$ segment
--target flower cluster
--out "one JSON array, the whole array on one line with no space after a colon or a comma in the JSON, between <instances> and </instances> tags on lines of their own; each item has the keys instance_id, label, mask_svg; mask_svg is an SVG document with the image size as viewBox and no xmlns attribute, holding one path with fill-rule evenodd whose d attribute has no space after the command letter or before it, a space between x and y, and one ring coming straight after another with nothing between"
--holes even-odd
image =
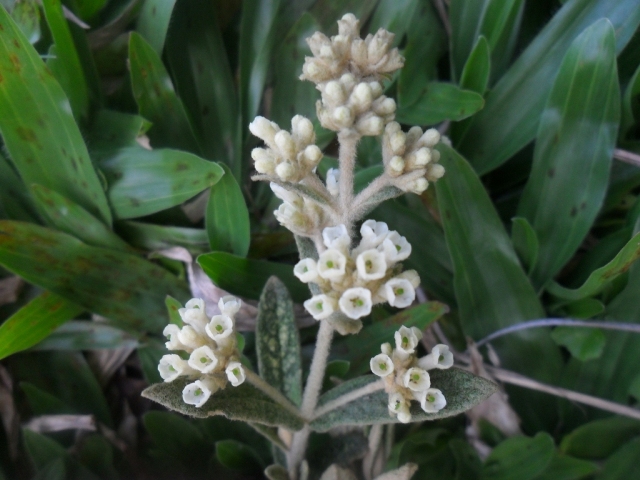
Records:
<instances>
[{"instance_id":1,"label":"flower cluster","mask_svg":"<svg viewBox=\"0 0 640 480\"><path fill-rule=\"evenodd\" d=\"M167 337L166 348L170 350L183 351L183 355L173 354L165 355L161 358L158 368L161 376L165 382L170 382L181 376L186 376L195 381L187 385L183 391L183 401L200 408L216 390L226 387L227 381L236 387L245 381L244 369L240 362L235 333L235 322L234 317L241 307L241 301L234 296L223 296L218 304L221 314L214 315L210 320L206 314L204 301L199 298L190 299L179 312L184 324L181 328L177 325L169 323L162 333Z\"/></svg>"},{"instance_id":2,"label":"flower cluster","mask_svg":"<svg viewBox=\"0 0 640 480\"><path fill-rule=\"evenodd\" d=\"M361 226L361 243L355 248L350 250L351 240L344 225L326 228L322 232L323 242L326 249L319 256L317 261L310 258L303 259L294 267L294 273L302 282L316 284L322 293L314 296L304 303L305 308L317 320L328 318L338 309L351 319L358 319L369 314L374 304L387 302L392 306L400 308L408 307L415 300L415 291L420 281L418 274L413 270L403 271L399 263L410 256L411 246L406 239L394 231L390 231L386 223L367 220Z\"/></svg>"},{"instance_id":3,"label":"flower cluster","mask_svg":"<svg viewBox=\"0 0 640 480\"><path fill-rule=\"evenodd\" d=\"M389 402L388 407L391 414L397 417L400 422L407 423L411 421L410 405L412 400L417 400L425 412L434 414L446 406L446 400L440 389L432 388L428 371L434 369L447 369L453 365L453 356L448 347L442 344L436 345L427 356L417 359L416 348L423 334L415 327L409 328L402 326L394 335L396 347L392 349L390 344L386 343L381 346L382 353L372 358L370 362L371 369L374 374L383 378L385 382L385 389L389 396Z\"/></svg>"},{"instance_id":4,"label":"flower cluster","mask_svg":"<svg viewBox=\"0 0 640 480\"><path fill-rule=\"evenodd\" d=\"M315 202L281 186L275 183L271 182L270 186L275 195L284 202L273 212L279 223L292 232L299 235L306 236L311 236L323 226L327 221L325 211Z\"/></svg>"},{"instance_id":5,"label":"flower cluster","mask_svg":"<svg viewBox=\"0 0 640 480\"><path fill-rule=\"evenodd\" d=\"M322 152L315 144L315 134L311 120L297 114L291 121L291 132L281 129L276 123L272 122L261 116L256 117L249 127L251 133L264 141L267 148L255 148L252 152L252 157L255 162L255 168L259 173L278 177L281 181L298 182L308 175L318 164L322 157Z\"/></svg>"},{"instance_id":6,"label":"flower cluster","mask_svg":"<svg viewBox=\"0 0 640 480\"><path fill-rule=\"evenodd\" d=\"M322 99L316 103L318 117L322 126L333 131L352 130L363 136L376 136L381 134L386 123L393 120L396 108L395 100L382 95L383 88L380 82L384 74L388 74L402 67L404 60L396 48L391 49L394 35L382 28L374 35L369 35L363 40L360 36L359 22L353 14L346 14L338 21L339 35L329 38L318 32L306 40L314 56L305 58L301 79L315 82L322 95Z\"/></svg>"},{"instance_id":7,"label":"flower cluster","mask_svg":"<svg viewBox=\"0 0 640 480\"><path fill-rule=\"evenodd\" d=\"M391 122L386 126L382 141L383 159L386 174L393 178L412 172L417 172L420 176L416 179L412 174L412 179L409 183L397 182L398 186L404 190L420 194L426 190L430 182L436 181L444 175L445 171L443 166L437 163L440 158L440 153L433 148L440 140L440 133L434 129L428 129L424 133L420 127L412 127L406 134L402 131L400 125L396 122Z\"/></svg>"}]
</instances>

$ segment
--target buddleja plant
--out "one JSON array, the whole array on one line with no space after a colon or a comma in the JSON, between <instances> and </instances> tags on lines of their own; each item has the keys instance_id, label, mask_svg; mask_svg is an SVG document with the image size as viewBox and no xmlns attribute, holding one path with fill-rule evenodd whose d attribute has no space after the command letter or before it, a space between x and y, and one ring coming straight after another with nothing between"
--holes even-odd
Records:
<instances>
[{"instance_id":1,"label":"buddleja plant","mask_svg":"<svg viewBox=\"0 0 640 480\"><path fill-rule=\"evenodd\" d=\"M305 455L311 433L332 431L339 427L357 426L365 430L371 425L415 422L452 416L469 409L493 393L495 384L453 367L453 356L446 345L436 345L428 355L418 358L418 347L422 334L419 328L402 326L370 361L372 374L350 380L322 393L333 334L357 335L375 305L384 304L403 309L413 304L421 280L415 270L405 270L401 262L411 255L411 245L399 232L390 231L386 223L364 218L379 203L406 193L421 193L445 174L436 145L446 140L433 128L424 132L417 126L405 133L394 119L396 102L384 94L383 80L402 67L405 59L391 46L394 35L383 29L362 39L359 34L359 21L350 13L339 20L339 35L329 38L318 31L307 40L314 56L306 58L301 79L315 83L322 96L316 106L321 126L336 132L339 145L339 168L329 170L323 183L315 170L323 155L316 143L312 121L298 114L292 118L290 132L263 117L257 117L248 127L265 145L252 151L258 180L268 181L275 195L283 201L274 214L280 223L296 235L301 259L292 269L296 277L310 287L310 297L303 306L319 323L315 350L304 389L299 337L290 296L284 285L274 276L267 282L260 300L256 329L258 365L256 373L237 345L234 318L243 303L234 296L224 296L215 307L195 298L178 311L183 325L169 324L164 331L170 353L162 358L158 368L165 383L148 387L144 395L174 410L199 418L219 414L250 423L273 442L279 464L267 468L269 478L305 479L310 475ZM357 195L354 191L354 169L357 143L365 136L381 137L384 172ZM333 464L321 478L352 478L354 474ZM379 478L410 478L416 467L409 465Z\"/></svg>"}]
</instances>

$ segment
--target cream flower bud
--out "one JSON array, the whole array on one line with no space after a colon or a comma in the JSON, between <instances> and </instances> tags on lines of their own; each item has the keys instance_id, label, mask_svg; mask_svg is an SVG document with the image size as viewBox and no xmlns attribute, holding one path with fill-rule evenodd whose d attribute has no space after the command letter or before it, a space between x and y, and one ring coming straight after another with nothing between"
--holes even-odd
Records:
<instances>
[{"instance_id":1,"label":"cream flower bud","mask_svg":"<svg viewBox=\"0 0 640 480\"><path fill-rule=\"evenodd\" d=\"M377 136L382 134L384 127L384 120L378 116L374 115L362 118L357 121L356 126L357 130L364 136Z\"/></svg>"},{"instance_id":2,"label":"cream flower bud","mask_svg":"<svg viewBox=\"0 0 640 480\"><path fill-rule=\"evenodd\" d=\"M420 144L430 148L432 148L440 142L441 136L438 130L432 128L427 130L426 130L419 140Z\"/></svg>"},{"instance_id":3,"label":"cream flower bud","mask_svg":"<svg viewBox=\"0 0 640 480\"><path fill-rule=\"evenodd\" d=\"M378 248L383 251L387 261L390 263L400 262L406 259L410 256L412 249L411 244L406 239L406 238L400 235L395 230L387 236Z\"/></svg>"},{"instance_id":4,"label":"cream flower bud","mask_svg":"<svg viewBox=\"0 0 640 480\"><path fill-rule=\"evenodd\" d=\"M402 155L405 150L406 140L406 136L402 131L398 131L389 136L389 144L394 154L398 155Z\"/></svg>"},{"instance_id":5,"label":"cream flower bud","mask_svg":"<svg viewBox=\"0 0 640 480\"><path fill-rule=\"evenodd\" d=\"M432 159L431 151L428 148L424 147L419 149L415 152L414 165L418 167L422 167L430 163Z\"/></svg>"},{"instance_id":6,"label":"cream flower bud","mask_svg":"<svg viewBox=\"0 0 640 480\"><path fill-rule=\"evenodd\" d=\"M183 400L186 404L193 405L198 408L202 406L218 388L216 384L213 382L205 380L198 380L184 387L182 394L183 396Z\"/></svg>"},{"instance_id":7,"label":"cream flower bud","mask_svg":"<svg viewBox=\"0 0 640 480\"><path fill-rule=\"evenodd\" d=\"M418 361L418 365L425 370L438 369L449 369L454 363L453 355L448 346L443 344L438 344L431 349L431 353L422 358Z\"/></svg>"},{"instance_id":8,"label":"cream flower bud","mask_svg":"<svg viewBox=\"0 0 640 480\"><path fill-rule=\"evenodd\" d=\"M402 157L395 155L397 156L392 157L388 165L390 171L389 174L393 176L398 176L403 173L405 166L405 162Z\"/></svg>"},{"instance_id":9,"label":"cream flower bud","mask_svg":"<svg viewBox=\"0 0 640 480\"><path fill-rule=\"evenodd\" d=\"M381 279L386 275L387 265L384 254L374 249L370 249L359 254L356 260L358 275L362 280L368 281Z\"/></svg>"},{"instance_id":10,"label":"cream flower bud","mask_svg":"<svg viewBox=\"0 0 640 480\"><path fill-rule=\"evenodd\" d=\"M423 193L428 187L428 182L424 177L423 179L422 177L417 179L410 185L409 189L410 191L419 195Z\"/></svg>"},{"instance_id":11,"label":"cream flower bud","mask_svg":"<svg viewBox=\"0 0 640 480\"><path fill-rule=\"evenodd\" d=\"M395 277L384 284L381 294L385 298L391 306L398 308L405 308L411 305L415 299L415 290L410 281L402 278Z\"/></svg>"},{"instance_id":12,"label":"cream flower bud","mask_svg":"<svg viewBox=\"0 0 640 480\"><path fill-rule=\"evenodd\" d=\"M319 278L317 270L317 266L316 261L310 258L306 258L299 261L295 266L293 272L296 277L302 282L305 283L316 282Z\"/></svg>"},{"instance_id":13,"label":"cream flower bud","mask_svg":"<svg viewBox=\"0 0 640 480\"><path fill-rule=\"evenodd\" d=\"M345 274L346 260L345 255L335 248L330 248L322 253L319 257L317 264L318 273L322 278L334 281L341 281Z\"/></svg>"},{"instance_id":14,"label":"cream flower bud","mask_svg":"<svg viewBox=\"0 0 640 480\"><path fill-rule=\"evenodd\" d=\"M297 143L301 145L309 145L315 141L315 135L313 125L311 121L307 118L301 115L295 115L292 119L291 123L292 127L292 134Z\"/></svg>"},{"instance_id":15,"label":"cream flower bud","mask_svg":"<svg viewBox=\"0 0 640 480\"><path fill-rule=\"evenodd\" d=\"M249 125L249 128L252 134L257 137L261 139L270 146L275 146L274 138L276 134L281 130L276 124L261 116L257 116Z\"/></svg>"},{"instance_id":16,"label":"cream flower bud","mask_svg":"<svg viewBox=\"0 0 640 480\"><path fill-rule=\"evenodd\" d=\"M288 181L295 177L296 173L296 168L290 163L285 161L277 165L275 169L276 174L280 179L284 181Z\"/></svg>"},{"instance_id":17,"label":"cream flower bud","mask_svg":"<svg viewBox=\"0 0 640 480\"><path fill-rule=\"evenodd\" d=\"M431 152L432 154L432 159L433 163L435 163L439 162L441 155L439 151L434 149L433 148ZM442 139L446 138L447 137L442 137Z\"/></svg>"},{"instance_id":18,"label":"cream flower bud","mask_svg":"<svg viewBox=\"0 0 640 480\"><path fill-rule=\"evenodd\" d=\"M390 137L396 133L397 132L401 132L401 128L398 122L393 121L388 123L385 128L385 134ZM403 132L403 134L405 137L405 144L406 142L406 136Z\"/></svg>"},{"instance_id":19,"label":"cream flower bud","mask_svg":"<svg viewBox=\"0 0 640 480\"><path fill-rule=\"evenodd\" d=\"M424 395L421 395L421 406L424 411L428 413L435 413L443 409L446 405L446 400L440 389L430 388L424 392Z\"/></svg>"},{"instance_id":20,"label":"cream flower bud","mask_svg":"<svg viewBox=\"0 0 640 480\"><path fill-rule=\"evenodd\" d=\"M351 240L349 236L346 228L344 224L341 224L334 227L328 227L324 229L322 233L323 241L324 245L328 248L341 249L345 249L349 247Z\"/></svg>"},{"instance_id":21,"label":"cream flower bud","mask_svg":"<svg viewBox=\"0 0 640 480\"><path fill-rule=\"evenodd\" d=\"M411 419L411 415L409 409L409 404L403 396L398 392L390 394L389 399L388 408L391 413L397 415L398 420L402 423L409 423Z\"/></svg>"},{"instance_id":22,"label":"cream flower bud","mask_svg":"<svg viewBox=\"0 0 640 480\"><path fill-rule=\"evenodd\" d=\"M397 350L403 353L412 354L415 350L422 335L418 329L411 329L404 326L401 326L399 330L395 332L394 337L396 345Z\"/></svg>"},{"instance_id":23,"label":"cream flower bud","mask_svg":"<svg viewBox=\"0 0 640 480\"><path fill-rule=\"evenodd\" d=\"M371 293L368 289L360 287L350 288L343 293L339 301L339 305L342 312L348 317L353 319L357 319L367 315L371 312L372 304Z\"/></svg>"},{"instance_id":24,"label":"cream flower bud","mask_svg":"<svg viewBox=\"0 0 640 480\"><path fill-rule=\"evenodd\" d=\"M371 246L376 247L383 242L389 232L388 225L384 222L377 222L374 220L367 220L362 225L360 231L362 238L362 243L366 242L366 244Z\"/></svg>"},{"instance_id":25,"label":"cream flower bud","mask_svg":"<svg viewBox=\"0 0 640 480\"><path fill-rule=\"evenodd\" d=\"M386 355L389 356L391 356L393 351L393 349L390 343L386 342L381 345L381 352Z\"/></svg>"},{"instance_id":26,"label":"cream flower bud","mask_svg":"<svg viewBox=\"0 0 640 480\"><path fill-rule=\"evenodd\" d=\"M306 58L303 67L303 73L300 78L303 80L309 80L317 83L323 81L327 72L318 64L318 61L312 58Z\"/></svg>"},{"instance_id":27,"label":"cream flower bud","mask_svg":"<svg viewBox=\"0 0 640 480\"><path fill-rule=\"evenodd\" d=\"M370 64L377 64L387 52L392 41L393 41L394 35L387 31L381 28L376 33L372 38L371 36L368 46L368 56Z\"/></svg>"},{"instance_id":28,"label":"cream flower bud","mask_svg":"<svg viewBox=\"0 0 640 480\"><path fill-rule=\"evenodd\" d=\"M338 81L332 80L325 85L324 92L326 96L327 101L335 105L339 105L344 104L346 100L346 96L342 85Z\"/></svg>"},{"instance_id":29,"label":"cream flower bud","mask_svg":"<svg viewBox=\"0 0 640 480\"><path fill-rule=\"evenodd\" d=\"M222 314L227 316L232 317L239 311L242 305L242 301L238 298L232 295L224 295L218 302L218 306Z\"/></svg>"},{"instance_id":30,"label":"cream flower bud","mask_svg":"<svg viewBox=\"0 0 640 480\"><path fill-rule=\"evenodd\" d=\"M276 219L283 225L287 226L296 227L302 226L306 223L306 218L299 210L289 203L285 202L276 210L274 212Z\"/></svg>"},{"instance_id":31,"label":"cream flower bud","mask_svg":"<svg viewBox=\"0 0 640 480\"><path fill-rule=\"evenodd\" d=\"M188 363L178 355L174 354L165 355L159 360L158 370L162 379L166 382L170 382L174 380L179 376L184 375L189 375L195 373L193 369L189 367Z\"/></svg>"},{"instance_id":32,"label":"cream flower bud","mask_svg":"<svg viewBox=\"0 0 640 480\"><path fill-rule=\"evenodd\" d=\"M318 164L322 157L322 153L320 149L315 145L308 145L301 154L304 160L304 163L310 167L314 167Z\"/></svg>"},{"instance_id":33,"label":"cream flower bud","mask_svg":"<svg viewBox=\"0 0 640 480\"><path fill-rule=\"evenodd\" d=\"M275 171L276 163L275 159L264 150L265 149L257 148L252 151L252 157L255 161L254 165L257 172L263 174L272 175Z\"/></svg>"},{"instance_id":34,"label":"cream flower bud","mask_svg":"<svg viewBox=\"0 0 640 480\"><path fill-rule=\"evenodd\" d=\"M409 145L413 145L417 143L420 138L423 134L422 130L419 126L415 126L410 128L406 135L407 135L407 144Z\"/></svg>"},{"instance_id":35,"label":"cream flower bud","mask_svg":"<svg viewBox=\"0 0 640 480\"><path fill-rule=\"evenodd\" d=\"M205 310L205 305L203 300L199 298L195 298L190 300L186 303L185 308L178 309L178 312L184 322L192 326L197 332L204 332L204 327L208 321L208 319Z\"/></svg>"},{"instance_id":36,"label":"cream flower bud","mask_svg":"<svg viewBox=\"0 0 640 480\"><path fill-rule=\"evenodd\" d=\"M369 108L373 99L371 87L367 82L362 82L357 84L353 91L352 95L350 100L353 105L361 111L363 111Z\"/></svg>"},{"instance_id":37,"label":"cream flower bud","mask_svg":"<svg viewBox=\"0 0 640 480\"><path fill-rule=\"evenodd\" d=\"M295 158L296 152L296 146L294 141L290 133L284 130L280 130L275 136L274 139L277 146L280 151L284 157L291 160Z\"/></svg>"},{"instance_id":38,"label":"cream flower bud","mask_svg":"<svg viewBox=\"0 0 640 480\"><path fill-rule=\"evenodd\" d=\"M405 270L395 277L396 278L400 279L401 278L407 279L416 290L420 284L420 278L418 274L415 270Z\"/></svg>"},{"instance_id":39,"label":"cream flower bud","mask_svg":"<svg viewBox=\"0 0 640 480\"><path fill-rule=\"evenodd\" d=\"M216 315L212 317L210 322L205 329L208 336L215 341L219 343L224 341L233 334L234 323L231 317L224 315Z\"/></svg>"},{"instance_id":40,"label":"cream flower bud","mask_svg":"<svg viewBox=\"0 0 640 480\"><path fill-rule=\"evenodd\" d=\"M360 38L354 38L351 45L351 57L353 61L357 64L363 65L367 63L367 47L364 41Z\"/></svg>"},{"instance_id":41,"label":"cream flower bud","mask_svg":"<svg viewBox=\"0 0 640 480\"><path fill-rule=\"evenodd\" d=\"M168 324L163 331L163 335L169 340L164 344L168 350L184 350L186 346L179 341L179 337L180 327L174 324Z\"/></svg>"},{"instance_id":42,"label":"cream flower bud","mask_svg":"<svg viewBox=\"0 0 640 480\"><path fill-rule=\"evenodd\" d=\"M178 341L182 344L189 349L195 349L203 345L206 341L206 337L197 332L193 327L189 325L184 325L178 333Z\"/></svg>"},{"instance_id":43,"label":"cream flower bud","mask_svg":"<svg viewBox=\"0 0 640 480\"><path fill-rule=\"evenodd\" d=\"M345 128L350 127L353 123L353 114L352 110L348 107L344 106L338 106L334 111L332 117L334 121L339 128Z\"/></svg>"},{"instance_id":44,"label":"cream flower bud","mask_svg":"<svg viewBox=\"0 0 640 480\"><path fill-rule=\"evenodd\" d=\"M316 295L304 302L305 309L317 320L321 320L330 316L335 311L337 306L335 299L324 294Z\"/></svg>"},{"instance_id":45,"label":"cream flower bud","mask_svg":"<svg viewBox=\"0 0 640 480\"><path fill-rule=\"evenodd\" d=\"M340 78L340 82L346 91L352 91L356 84L356 79L354 75L350 73L344 73Z\"/></svg>"},{"instance_id":46,"label":"cream flower bud","mask_svg":"<svg viewBox=\"0 0 640 480\"><path fill-rule=\"evenodd\" d=\"M430 386L430 378L428 372L420 368L414 367L407 370L403 377L403 385L413 391L418 392L427 390Z\"/></svg>"},{"instance_id":47,"label":"cream flower bud","mask_svg":"<svg viewBox=\"0 0 640 480\"><path fill-rule=\"evenodd\" d=\"M394 371L394 365L391 359L388 355L382 353L377 355L370 360L370 367L372 372L376 375L382 377L386 377Z\"/></svg>"},{"instance_id":48,"label":"cream flower bud","mask_svg":"<svg viewBox=\"0 0 640 480\"><path fill-rule=\"evenodd\" d=\"M333 168L328 170L326 178L326 185L329 192L332 196L337 196L339 193L339 173L340 175L339 169Z\"/></svg>"},{"instance_id":49,"label":"cream flower bud","mask_svg":"<svg viewBox=\"0 0 640 480\"><path fill-rule=\"evenodd\" d=\"M426 176L428 180L432 181L432 182L436 181L442 177L445 173L445 168L441 165L436 163L429 166ZM437 153L437 151L433 151L433 153Z\"/></svg>"},{"instance_id":50,"label":"cream flower bud","mask_svg":"<svg viewBox=\"0 0 640 480\"><path fill-rule=\"evenodd\" d=\"M339 34L342 36L359 36L360 31L359 20L351 13L346 13L338 22Z\"/></svg>"},{"instance_id":51,"label":"cream flower bud","mask_svg":"<svg viewBox=\"0 0 640 480\"><path fill-rule=\"evenodd\" d=\"M300 196L295 193L290 191L279 185L271 181L270 187L274 194L280 199L292 205L299 204L301 200Z\"/></svg>"},{"instance_id":52,"label":"cream flower bud","mask_svg":"<svg viewBox=\"0 0 640 480\"><path fill-rule=\"evenodd\" d=\"M219 360L212 349L208 345L203 345L192 352L188 361L188 365L192 368L203 373L210 373L217 367Z\"/></svg>"},{"instance_id":53,"label":"cream flower bud","mask_svg":"<svg viewBox=\"0 0 640 480\"><path fill-rule=\"evenodd\" d=\"M227 368L225 370L227 377L230 382L234 387L238 386L244 382L246 378L245 372L243 367L241 363L236 361L228 362Z\"/></svg>"},{"instance_id":54,"label":"cream flower bud","mask_svg":"<svg viewBox=\"0 0 640 480\"><path fill-rule=\"evenodd\" d=\"M373 98L377 98L382 94L383 90L382 86L380 82L374 81L369 83L371 90Z\"/></svg>"},{"instance_id":55,"label":"cream flower bud","mask_svg":"<svg viewBox=\"0 0 640 480\"><path fill-rule=\"evenodd\" d=\"M393 114L396 110L397 106L395 100L391 98L386 97L382 98L376 101L372 107L374 112L379 115L385 116Z\"/></svg>"}]
</instances>

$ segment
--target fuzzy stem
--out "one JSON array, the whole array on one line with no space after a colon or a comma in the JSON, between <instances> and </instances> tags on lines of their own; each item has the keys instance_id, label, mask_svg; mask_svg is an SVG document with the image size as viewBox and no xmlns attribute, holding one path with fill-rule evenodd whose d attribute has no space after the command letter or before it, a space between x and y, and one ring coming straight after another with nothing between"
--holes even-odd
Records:
<instances>
[{"instance_id":1,"label":"fuzzy stem","mask_svg":"<svg viewBox=\"0 0 640 480\"><path fill-rule=\"evenodd\" d=\"M268 396L278 404L297 416L300 417L300 412L283 394L263 380L263 379L250 370L245 369L245 375L248 382Z\"/></svg>"},{"instance_id":2,"label":"fuzzy stem","mask_svg":"<svg viewBox=\"0 0 640 480\"><path fill-rule=\"evenodd\" d=\"M340 215L348 230L350 231L352 227L347 221L348 213L351 207L354 194L353 188L354 186L354 172L356 157L356 147L360 136L350 132L340 131L338 134L338 140L340 145L339 154L339 203Z\"/></svg>"}]
</instances>

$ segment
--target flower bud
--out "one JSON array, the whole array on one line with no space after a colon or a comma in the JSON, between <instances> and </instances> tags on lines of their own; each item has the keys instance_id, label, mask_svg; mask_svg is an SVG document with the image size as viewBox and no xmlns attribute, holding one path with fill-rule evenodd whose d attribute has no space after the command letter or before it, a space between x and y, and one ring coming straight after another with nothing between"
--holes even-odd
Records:
<instances>
[{"instance_id":1,"label":"flower bud","mask_svg":"<svg viewBox=\"0 0 640 480\"><path fill-rule=\"evenodd\" d=\"M277 165L275 169L275 173L280 179L284 181L288 181L292 180L295 176L297 172L295 167L289 162L285 161Z\"/></svg>"},{"instance_id":2,"label":"flower bud","mask_svg":"<svg viewBox=\"0 0 640 480\"><path fill-rule=\"evenodd\" d=\"M275 135L274 140L283 157L289 160L294 159L296 154L296 147L292 137L290 133L284 130L281 130Z\"/></svg>"},{"instance_id":3,"label":"flower bud","mask_svg":"<svg viewBox=\"0 0 640 480\"><path fill-rule=\"evenodd\" d=\"M389 136L389 144L393 153L396 155L403 155L405 151L406 140L406 136L402 131L398 131Z\"/></svg>"},{"instance_id":4,"label":"flower bud","mask_svg":"<svg viewBox=\"0 0 640 480\"><path fill-rule=\"evenodd\" d=\"M371 89L373 98L375 99L379 97L382 94L383 90L382 86L380 82L374 81L373 82L369 82L369 85Z\"/></svg>"},{"instance_id":5,"label":"flower bud","mask_svg":"<svg viewBox=\"0 0 640 480\"><path fill-rule=\"evenodd\" d=\"M389 170L389 175L393 176L397 176L401 175L404 171L405 166L405 162L402 157L396 155L396 156L392 157L388 164Z\"/></svg>"},{"instance_id":6,"label":"flower bud","mask_svg":"<svg viewBox=\"0 0 640 480\"><path fill-rule=\"evenodd\" d=\"M274 146L274 138L276 134L280 130L278 126L274 123L261 116L257 116L249 125L249 128L252 134L257 137L261 139L270 146Z\"/></svg>"},{"instance_id":7,"label":"flower bud","mask_svg":"<svg viewBox=\"0 0 640 480\"><path fill-rule=\"evenodd\" d=\"M295 115L292 119L291 123L292 127L291 133L294 138L298 144L302 146L307 145L314 143L315 139L315 134L312 122L307 118L301 115Z\"/></svg>"},{"instance_id":8,"label":"flower bud","mask_svg":"<svg viewBox=\"0 0 640 480\"><path fill-rule=\"evenodd\" d=\"M367 110L370 106L373 99L372 94L371 88L368 83L363 82L356 85L351 96L351 103L360 111Z\"/></svg>"},{"instance_id":9,"label":"flower bud","mask_svg":"<svg viewBox=\"0 0 640 480\"><path fill-rule=\"evenodd\" d=\"M308 145L303 152L303 156L306 165L313 168L318 164L322 157L322 153L320 149L315 145Z\"/></svg>"},{"instance_id":10,"label":"flower bud","mask_svg":"<svg viewBox=\"0 0 640 480\"><path fill-rule=\"evenodd\" d=\"M329 102L335 105L339 105L343 104L346 100L345 93L341 84L337 81L332 80L327 83L324 88L324 92L328 101Z\"/></svg>"},{"instance_id":11,"label":"flower bud","mask_svg":"<svg viewBox=\"0 0 640 480\"><path fill-rule=\"evenodd\" d=\"M352 36L357 37L360 33L360 29L359 20L351 13L347 13L338 21L339 35L346 36Z\"/></svg>"},{"instance_id":12,"label":"flower bud","mask_svg":"<svg viewBox=\"0 0 640 480\"><path fill-rule=\"evenodd\" d=\"M382 134L384 127L384 123L383 119L378 116L373 115L359 120L356 125L357 130L364 136L377 136Z\"/></svg>"},{"instance_id":13,"label":"flower bud","mask_svg":"<svg viewBox=\"0 0 640 480\"><path fill-rule=\"evenodd\" d=\"M424 177L423 179L422 177L417 179L412 183L410 187L410 191L419 195L423 193L428 187L428 182Z\"/></svg>"},{"instance_id":14,"label":"flower bud","mask_svg":"<svg viewBox=\"0 0 640 480\"><path fill-rule=\"evenodd\" d=\"M353 114L352 110L348 107L344 106L338 106L334 111L332 117L336 125L340 128L346 128L350 127L353 123Z\"/></svg>"},{"instance_id":15,"label":"flower bud","mask_svg":"<svg viewBox=\"0 0 640 480\"><path fill-rule=\"evenodd\" d=\"M395 100L391 98L385 97L380 97L375 103L373 107L374 112L379 115L383 116L387 116L395 113L397 106Z\"/></svg>"},{"instance_id":16,"label":"flower bud","mask_svg":"<svg viewBox=\"0 0 640 480\"><path fill-rule=\"evenodd\" d=\"M240 299L232 295L226 295L218 300L218 306L222 314L227 316L232 317L241 309L242 303Z\"/></svg>"},{"instance_id":17,"label":"flower bud","mask_svg":"<svg viewBox=\"0 0 640 480\"><path fill-rule=\"evenodd\" d=\"M427 130L426 130L419 140L421 144L427 147L432 148L440 141L441 136L438 130L432 128Z\"/></svg>"},{"instance_id":18,"label":"flower bud","mask_svg":"<svg viewBox=\"0 0 640 480\"><path fill-rule=\"evenodd\" d=\"M263 174L272 175L275 171L276 164L275 159L264 149L260 148L256 148L252 150L251 155L255 162L254 166L257 172Z\"/></svg>"},{"instance_id":19,"label":"flower bud","mask_svg":"<svg viewBox=\"0 0 640 480\"><path fill-rule=\"evenodd\" d=\"M339 169L334 168L328 170L326 178L326 185L329 192L332 196L337 196L339 193Z\"/></svg>"},{"instance_id":20,"label":"flower bud","mask_svg":"<svg viewBox=\"0 0 640 480\"><path fill-rule=\"evenodd\" d=\"M445 174L445 170L443 166L439 164L436 163L429 166L427 170L426 176L431 182L436 181L440 178ZM435 150L434 153L436 152Z\"/></svg>"}]
</instances>

